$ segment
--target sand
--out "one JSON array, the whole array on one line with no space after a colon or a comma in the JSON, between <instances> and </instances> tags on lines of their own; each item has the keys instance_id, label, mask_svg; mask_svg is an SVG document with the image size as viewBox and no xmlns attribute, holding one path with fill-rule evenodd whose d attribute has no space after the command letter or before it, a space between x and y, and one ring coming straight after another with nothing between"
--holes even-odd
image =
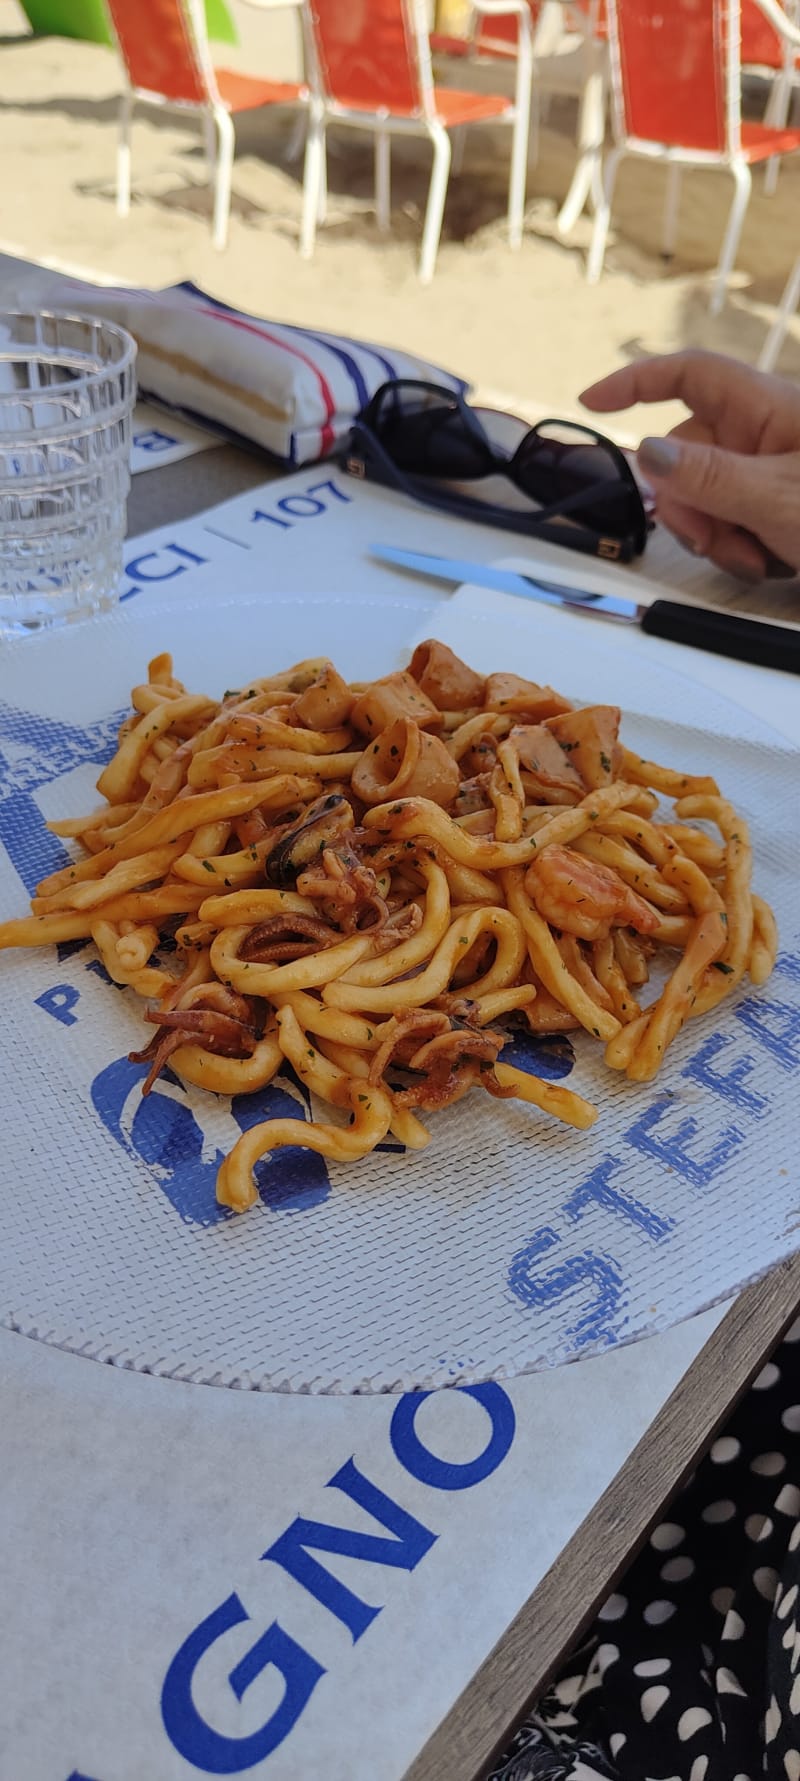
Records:
<instances>
[{"instance_id":1,"label":"sand","mask_svg":"<svg viewBox=\"0 0 800 1781\"><path fill-rule=\"evenodd\" d=\"M303 152L286 112L250 114L240 120L229 246L219 254L210 245L208 175L196 124L172 113L141 110L134 125L132 214L123 221L114 210L116 104L120 83L115 53L98 45L31 37L17 0L0 0L0 249L108 282L137 282L154 287L189 277L219 297L265 315L407 346L468 376L482 396L531 413L574 414L584 384L643 351L671 350L689 344L713 346L754 362L800 242L800 155L784 164L775 198L766 199L757 173L729 301L716 322L707 311L710 281L733 187L726 174L692 172L685 175L676 255L667 266L658 254L665 176L659 168L632 161L622 166L606 272L594 289L584 280L589 218L581 219L568 245L555 238L553 219L574 167L575 105L567 99L552 100L532 172L522 250L510 253L503 233L508 135L471 131L462 172L451 179L439 262L432 286L421 288L415 271L429 166L426 145L410 142L394 150L392 235L380 236L372 212L372 161L370 139L334 132L330 141L330 212L311 263L297 254ZM296 21L290 10L232 2L242 42L219 58L254 72L290 78L298 68ZM622 418L616 430L631 439L672 417L668 413ZM800 328L786 342L779 369L800 376Z\"/></svg>"}]
</instances>

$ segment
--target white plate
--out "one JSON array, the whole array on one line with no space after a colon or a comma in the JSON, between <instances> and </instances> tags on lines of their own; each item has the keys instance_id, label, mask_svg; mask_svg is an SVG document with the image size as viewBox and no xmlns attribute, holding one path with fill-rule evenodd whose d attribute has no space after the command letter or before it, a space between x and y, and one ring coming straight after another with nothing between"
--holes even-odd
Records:
<instances>
[{"instance_id":1,"label":"white plate","mask_svg":"<svg viewBox=\"0 0 800 1781\"><path fill-rule=\"evenodd\" d=\"M662 1329L727 1295L796 1249L800 1219L792 1113L800 1060L800 963L796 959L796 755L785 749L690 728L687 716L726 730L707 695L680 677L639 665L635 716L623 728L631 745L673 765L714 772L754 826L758 886L777 906L785 945L781 969L765 992L745 992L680 1036L657 1083L638 1087L606 1071L590 1040L578 1036L570 1082L601 1107L592 1133L569 1132L527 1108L477 1096L431 1119L431 1147L412 1156L386 1150L348 1170L301 1152L279 1153L263 1165L266 1198L243 1219L219 1214L214 1197L215 1165L246 1119L302 1110L293 1084L277 1083L242 1108L163 1081L145 1104L127 1055L145 1033L138 999L101 981L91 949L4 954L0 1103L3 1108L3 1244L0 1253L0 1320L34 1337L129 1367L215 1383L317 1391L392 1390L460 1383L552 1365ZM153 652L170 647L183 680L214 693L310 653L330 652L349 678L368 677L400 663L419 630L420 607L382 596L380 600L241 601L122 609L96 623L11 645L0 661L0 913L24 912L24 888L50 866L42 817L91 808L93 782L130 689ZM552 677L579 697L618 696L622 665L596 627L564 624L561 643L550 625L544 647L530 623L521 624L515 660L479 664ZM663 721L680 708L680 726Z\"/></svg>"}]
</instances>

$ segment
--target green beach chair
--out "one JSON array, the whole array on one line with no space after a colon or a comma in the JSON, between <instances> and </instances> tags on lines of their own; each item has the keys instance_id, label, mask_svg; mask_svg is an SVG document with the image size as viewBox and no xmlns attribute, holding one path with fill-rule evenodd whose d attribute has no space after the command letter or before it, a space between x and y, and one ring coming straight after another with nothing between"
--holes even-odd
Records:
<instances>
[{"instance_id":1,"label":"green beach chair","mask_svg":"<svg viewBox=\"0 0 800 1781\"><path fill-rule=\"evenodd\" d=\"M22 0L22 5L34 33L38 35L55 35L111 45L112 41L104 0ZM204 0L209 40L231 44L237 43L236 29L224 0Z\"/></svg>"}]
</instances>

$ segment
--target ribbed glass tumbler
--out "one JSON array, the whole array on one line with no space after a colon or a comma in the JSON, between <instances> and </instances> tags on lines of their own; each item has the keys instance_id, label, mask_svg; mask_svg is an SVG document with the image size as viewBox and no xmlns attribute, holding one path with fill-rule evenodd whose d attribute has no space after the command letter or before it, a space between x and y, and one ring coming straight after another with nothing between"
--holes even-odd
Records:
<instances>
[{"instance_id":1,"label":"ribbed glass tumbler","mask_svg":"<svg viewBox=\"0 0 800 1781\"><path fill-rule=\"evenodd\" d=\"M0 639L76 619L113 604L120 590L130 471L131 419L135 395L136 343L124 329L108 322L76 314L0 312Z\"/></svg>"}]
</instances>

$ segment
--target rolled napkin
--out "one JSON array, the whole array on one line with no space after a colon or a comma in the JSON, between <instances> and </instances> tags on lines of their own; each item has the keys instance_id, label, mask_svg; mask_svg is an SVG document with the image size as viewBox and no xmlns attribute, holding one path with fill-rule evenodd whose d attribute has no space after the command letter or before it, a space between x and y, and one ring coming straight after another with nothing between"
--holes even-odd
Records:
<instances>
[{"instance_id":1,"label":"rolled napkin","mask_svg":"<svg viewBox=\"0 0 800 1781\"><path fill-rule=\"evenodd\" d=\"M466 391L467 382L411 354L323 331L265 320L227 306L188 283L156 291L102 287L65 277L54 278L44 293L38 279L35 307L75 308L120 322L138 342L137 374L140 393L178 410L194 420L205 421L252 442L287 464L301 465L331 454L347 435L357 414L380 385L394 377L415 378Z\"/></svg>"}]
</instances>

